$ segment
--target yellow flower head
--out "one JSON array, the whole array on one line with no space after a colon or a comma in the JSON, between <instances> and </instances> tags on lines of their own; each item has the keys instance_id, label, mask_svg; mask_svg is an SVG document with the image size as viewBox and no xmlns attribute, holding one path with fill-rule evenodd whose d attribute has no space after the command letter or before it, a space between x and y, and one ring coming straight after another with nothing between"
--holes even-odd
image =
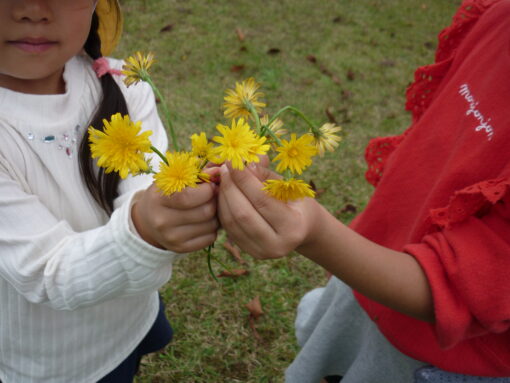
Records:
<instances>
[{"instance_id":1,"label":"yellow flower head","mask_svg":"<svg viewBox=\"0 0 510 383\"><path fill-rule=\"evenodd\" d=\"M291 133L291 141L282 140L282 145L275 150L280 153L272 160L275 162L280 161L276 168L279 173L289 169L294 173L301 174L304 169L312 163L311 158L318 152L314 144L314 137L310 134L306 134L297 139L295 133Z\"/></svg>"},{"instance_id":2,"label":"yellow flower head","mask_svg":"<svg viewBox=\"0 0 510 383\"><path fill-rule=\"evenodd\" d=\"M166 156L168 164L161 162L160 165L160 171L154 175L155 183L165 196L182 190L187 187L196 187L201 181L208 180L208 175L201 173L199 158L188 152L167 152Z\"/></svg>"},{"instance_id":3,"label":"yellow flower head","mask_svg":"<svg viewBox=\"0 0 510 383\"><path fill-rule=\"evenodd\" d=\"M315 142L318 152L321 157L323 156L326 150L332 152L333 152L338 145L342 138L334 133L341 131L341 127L337 126L332 123L325 123L319 130L317 133L314 133Z\"/></svg>"},{"instance_id":4,"label":"yellow flower head","mask_svg":"<svg viewBox=\"0 0 510 383\"><path fill-rule=\"evenodd\" d=\"M148 137L153 133L150 131L140 133L141 127L141 122L133 123L127 114L123 118L119 112L111 117L111 121L103 120L104 126L104 132L89 126L88 132L92 158L98 158L97 165L106 168L105 173L109 173L113 171L119 172L120 177L124 179L129 173L134 175L148 170L148 165L143 154L151 152L151 143Z\"/></svg>"},{"instance_id":5,"label":"yellow flower head","mask_svg":"<svg viewBox=\"0 0 510 383\"><path fill-rule=\"evenodd\" d=\"M250 103L258 113L267 105L265 103L258 101L258 97L263 97L263 93L256 91L260 86L255 80L254 78L249 78L241 83L236 82L235 89L227 89L224 99L224 115L228 118L234 118L245 117L252 118L252 114L248 107Z\"/></svg>"},{"instance_id":6,"label":"yellow flower head","mask_svg":"<svg viewBox=\"0 0 510 383\"><path fill-rule=\"evenodd\" d=\"M231 161L234 168L240 170L244 169L244 163L257 162L261 159L257 156L266 154L269 149L269 145L265 144L266 138L258 136L241 117L237 122L233 119L231 128L224 125L218 124L216 128L222 135L213 137L213 141L217 142L220 145L214 149L214 153L217 157L217 162Z\"/></svg>"},{"instance_id":7,"label":"yellow flower head","mask_svg":"<svg viewBox=\"0 0 510 383\"><path fill-rule=\"evenodd\" d=\"M286 202L303 198L308 197L314 198L315 193L309 185L303 181L298 179L292 178L288 180L267 180L264 182L264 186L262 190L265 190L268 194L277 199Z\"/></svg>"},{"instance_id":8,"label":"yellow flower head","mask_svg":"<svg viewBox=\"0 0 510 383\"><path fill-rule=\"evenodd\" d=\"M125 61L122 72L126 77L124 79L124 83L129 87L130 85L138 83L140 81L145 81L149 75L148 71L154 62L154 56L151 52L144 56L141 52L137 52L132 56L128 57Z\"/></svg>"},{"instance_id":9,"label":"yellow flower head","mask_svg":"<svg viewBox=\"0 0 510 383\"><path fill-rule=\"evenodd\" d=\"M214 143L208 141L205 133L201 131L200 135L194 134L191 137L192 153L197 157L211 161L214 159L213 150Z\"/></svg>"}]
</instances>

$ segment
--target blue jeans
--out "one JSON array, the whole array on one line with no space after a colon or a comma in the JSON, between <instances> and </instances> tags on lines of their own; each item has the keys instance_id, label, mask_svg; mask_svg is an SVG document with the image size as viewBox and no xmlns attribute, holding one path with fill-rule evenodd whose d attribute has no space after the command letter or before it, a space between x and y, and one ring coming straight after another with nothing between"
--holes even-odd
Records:
<instances>
[{"instance_id":1,"label":"blue jeans","mask_svg":"<svg viewBox=\"0 0 510 383\"><path fill-rule=\"evenodd\" d=\"M166 346L171 340L173 335L173 331L168 320L165 315L164 310L164 305L160 297L160 305L157 317L153 325L145 337L131 354L117 367L107 375L97 382L100 383L129 383L133 381L134 377L138 371L142 356L159 350Z\"/></svg>"}]
</instances>

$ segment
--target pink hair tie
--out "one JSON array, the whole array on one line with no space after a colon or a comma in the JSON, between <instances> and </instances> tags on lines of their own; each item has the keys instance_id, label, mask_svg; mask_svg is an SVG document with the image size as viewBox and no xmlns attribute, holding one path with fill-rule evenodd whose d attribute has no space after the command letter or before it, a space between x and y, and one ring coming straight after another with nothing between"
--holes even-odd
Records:
<instances>
[{"instance_id":1,"label":"pink hair tie","mask_svg":"<svg viewBox=\"0 0 510 383\"><path fill-rule=\"evenodd\" d=\"M100 57L94 61L92 66L98 78L100 78L106 74L116 75L120 75L123 73L119 70L111 68L108 61L105 57Z\"/></svg>"}]
</instances>

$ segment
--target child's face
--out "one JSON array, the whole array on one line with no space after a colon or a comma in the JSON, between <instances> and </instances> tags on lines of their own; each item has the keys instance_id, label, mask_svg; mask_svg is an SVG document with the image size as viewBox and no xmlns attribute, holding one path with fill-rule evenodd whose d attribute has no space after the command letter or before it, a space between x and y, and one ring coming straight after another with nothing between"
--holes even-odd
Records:
<instances>
[{"instance_id":1,"label":"child's face","mask_svg":"<svg viewBox=\"0 0 510 383\"><path fill-rule=\"evenodd\" d=\"M64 64L73 56L80 52L86 40L90 30L91 20L96 1L92 0L0 0L0 86L24 93L46 94L61 93L66 89L62 76Z\"/></svg>"}]
</instances>

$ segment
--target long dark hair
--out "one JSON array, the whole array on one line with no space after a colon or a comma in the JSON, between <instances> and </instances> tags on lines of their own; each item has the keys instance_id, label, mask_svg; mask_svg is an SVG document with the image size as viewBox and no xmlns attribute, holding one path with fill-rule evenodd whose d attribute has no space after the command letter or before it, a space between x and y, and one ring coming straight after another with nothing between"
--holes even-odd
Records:
<instances>
[{"instance_id":1,"label":"long dark hair","mask_svg":"<svg viewBox=\"0 0 510 383\"><path fill-rule=\"evenodd\" d=\"M120 179L119 175L114 172L106 174L102 168L98 170L91 157L91 152L88 140L88 134L86 133L80 145L79 152L79 163L83 178L92 196L110 216L113 211L113 201L118 195L118 186ZM100 78L103 95L96 113L89 124L99 130L103 130L103 119L109 120L112 115L118 113L124 115L128 114L128 110L126 101L119 87L110 74L106 74ZM84 46L86 53L94 60L101 58L101 42L98 31L99 23L99 18L94 11L90 32L87 40Z\"/></svg>"}]
</instances>

